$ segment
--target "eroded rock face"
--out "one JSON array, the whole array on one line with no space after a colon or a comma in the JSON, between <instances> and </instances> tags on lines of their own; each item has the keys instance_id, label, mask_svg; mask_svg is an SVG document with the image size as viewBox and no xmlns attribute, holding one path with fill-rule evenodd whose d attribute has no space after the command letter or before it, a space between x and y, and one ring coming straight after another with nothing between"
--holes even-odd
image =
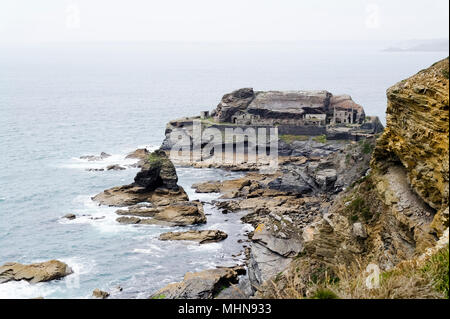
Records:
<instances>
[{"instance_id":1,"label":"eroded rock face","mask_svg":"<svg viewBox=\"0 0 450 319\"><path fill-rule=\"evenodd\" d=\"M148 190L153 190L159 187L162 187L175 190L179 188L177 184L178 179L174 165L163 151L156 151L150 154L146 162L142 165L141 170L135 177L135 184Z\"/></svg>"},{"instance_id":2,"label":"eroded rock face","mask_svg":"<svg viewBox=\"0 0 450 319\"><path fill-rule=\"evenodd\" d=\"M220 292L221 289L235 283L237 283L239 275L245 274L245 269L241 267L234 268L225 268L211 269L195 273L186 273L182 282L170 284L161 289L149 298L168 299L211 299Z\"/></svg>"},{"instance_id":3,"label":"eroded rock face","mask_svg":"<svg viewBox=\"0 0 450 319\"><path fill-rule=\"evenodd\" d=\"M449 188L449 83L448 75L449 63L447 58L407 79L402 81L390 88L387 92L388 99L387 116L387 127L377 144L372 163L373 167L382 169L389 163L399 163L406 169L408 176L408 181L418 195L429 205L438 211L440 217L448 206ZM444 230L440 227L440 233ZM446 222L448 227L448 218Z\"/></svg>"},{"instance_id":4,"label":"eroded rock face","mask_svg":"<svg viewBox=\"0 0 450 319\"><path fill-rule=\"evenodd\" d=\"M175 232L170 232L161 234L159 238L161 240L178 240L195 241L201 243L199 244L204 244L214 242L218 242L224 240L229 236L225 232L217 230L205 230L203 231L197 231Z\"/></svg>"},{"instance_id":5,"label":"eroded rock face","mask_svg":"<svg viewBox=\"0 0 450 319\"><path fill-rule=\"evenodd\" d=\"M245 110L254 98L255 94L252 88L243 88L224 95L221 101L217 107L215 111L215 118L220 122L231 122L231 118L237 111L241 110Z\"/></svg>"},{"instance_id":6,"label":"eroded rock face","mask_svg":"<svg viewBox=\"0 0 450 319\"><path fill-rule=\"evenodd\" d=\"M56 260L51 260L46 262L27 265L25 265L18 263L7 263L0 267L0 283L4 283L13 280L17 281L24 280L28 281L32 283L44 282L61 278L73 273L72 269L66 264L60 261Z\"/></svg>"}]
</instances>

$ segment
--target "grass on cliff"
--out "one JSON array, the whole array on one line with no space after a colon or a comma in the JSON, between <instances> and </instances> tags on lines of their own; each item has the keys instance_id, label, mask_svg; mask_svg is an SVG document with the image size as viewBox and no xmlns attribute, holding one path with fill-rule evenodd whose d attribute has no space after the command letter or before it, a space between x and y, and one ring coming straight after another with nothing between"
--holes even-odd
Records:
<instances>
[{"instance_id":1,"label":"grass on cliff","mask_svg":"<svg viewBox=\"0 0 450 319\"><path fill-rule=\"evenodd\" d=\"M300 268L309 268L303 262L302 267L297 266L296 270L292 270L278 279L278 283L272 282L271 286L264 289L263 297L267 298L290 299L442 299L449 298L449 245L434 253L422 262L412 261L403 262L391 270L382 272L379 277L379 287L369 289L366 283L369 274L362 262L358 260L350 267L338 266L333 270L328 270L320 276L318 280L309 275L305 281L305 273ZM283 282L284 286L279 284Z\"/></svg>"},{"instance_id":2,"label":"grass on cliff","mask_svg":"<svg viewBox=\"0 0 450 319\"><path fill-rule=\"evenodd\" d=\"M162 159L160 155L159 155L155 152L154 152L148 155L147 162L151 165L161 165L163 160Z\"/></svg>"},{"instance_id":3,"label":"grass on cliff","mask_svg":"<svg viewBox=\"0 0 450 319\"><path fill-rule=\"evenodd\" d=\"M321 136L317 136L313 138L313 140L319 143L322 143L323 144L327 142L327 138L326 135L319 135Z\"/></svg>"}]
</instances>

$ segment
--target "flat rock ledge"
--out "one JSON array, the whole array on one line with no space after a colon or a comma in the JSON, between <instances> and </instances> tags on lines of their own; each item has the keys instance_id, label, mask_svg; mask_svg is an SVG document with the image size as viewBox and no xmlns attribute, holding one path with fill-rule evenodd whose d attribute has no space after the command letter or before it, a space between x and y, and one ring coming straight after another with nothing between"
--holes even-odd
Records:
<instances>
[{"instance_id":1,"label":"flat rock ledge","mask_svg":"<svg viewBox=\"0 0 450 319\"><path fill-rule=\"evenodd\" d=\"M150 224L173 226L184 226L207 223L202 203L198 201L183 201L181 202L170 202L164 203L160 202L160 206L156 206L152 204L144 205L138 205L132 206L127 209L121 209L116 211L116 214L121 215L116 221L123 224Z\"/></svg>"},{"instance_id":2,"label":"flat rock ledge","mask_svg":"<svg viewBox=\"0 0 450 319\"><path fill-rule=\"evenodd\" d=\"M161 289L151 296L149 297L152 299L213 299L222 289L238 282L238 277L245 274L246 272L245 268L241 267L235 267L233 268L223 268L211 269L195 273L191 273L189 272L185 274L183 281L176 283L172 283Z\"/></svg>"},{"instance_id":3,"label":"flat rock ledge","mask_svg":"<svg viewBox=\"0 0 450 319\"><path fill-rule=\"evenodd\" d=\"M44 282L62 278L73 273L73 270L66 264L57 260L50 260L50 261L25 265L18 263L6 263L0 267L0 284L10 281L16 281L25 280L33 283Z\"/></svg>"},{"instance_id":4,"label":"flat rock ledge","mask_svg":"<svg viewBox=\"0 0 450 319\"><path fill-rule=\"evenodd\" d=\"M178 240L195 241L201 244L211 243L214 242L218 242L226 239L229 236L225 232L218 230L209 230L197 231L191 230L193 231L179 232L170 232L164 233L159 236L159 239L164 241L173 240Z\"/></svg>"}]
</instances>

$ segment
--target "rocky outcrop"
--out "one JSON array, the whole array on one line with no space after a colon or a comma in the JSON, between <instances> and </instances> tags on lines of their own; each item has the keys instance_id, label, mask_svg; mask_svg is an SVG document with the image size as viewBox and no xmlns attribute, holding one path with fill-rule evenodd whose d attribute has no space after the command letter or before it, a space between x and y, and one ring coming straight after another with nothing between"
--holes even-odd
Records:
<instances>
[{"instance_id":1,"label":"rocky outcrop","mask_svg":"<svg viewBox=\"0 0 450 319\"><path fill-rule=\"evenodd\" d=\"M160 202L159 205L145 205L130 207L125 210L120 210L116 211L117 214L122 216L117 219L118 222L124 224L153 224L173 226L185 226L206 223L206 218L203 210L203 206L200 202L194 201L184 201L180 202L165 202L167 203Z\"/></svg>"},{"instance_id":2,"label":"rocky outcrop","mask_svg":"<svg viewBox=\"0 0 450 319\"><path fill-rule=\"evenodd\" d=\"M143 148L144 149L138 149L128 154L125 158L128 159L133 159L146 160L150 154L150 153L147 149Z\"/></svg>"},{"instance_id":3,"label":"rocky outcrop","mask_svg":"<svg viewBox=\"0 0 450 319\"><path fill-rule=\"evenodd\" d=\"M392 164L397 164L405 167L408 177L408 182L417 194L429 205L438 211L437 218L441 220L434 224L435 229L440 235L448 224L449 170L449 83L448 75L449 62L447 58L407 79L402 81L390 88L387 92L388 99L387 116L387 127L376 147L372 164L374 168L383 169Z\"/></svg>"},{"instance_id":4,"label":"rocky outcrop","mask_svg":"<svg viewBox=\"0 0 450 319\"><path fill-rule=\"evenodd\" d=\"M339 265L348 269L356 265L365 268L368 263L376 264L383 271L388 271L408 260L415 260L436 245L438 236L448 232L448 117L449 113L448 98L448 58L421 72L414 76L395 85L387 91L388 99L388 118L386 131L378 140L371 161L371 170L366 173L360 172L359 178L349 185L347 177L342 180L349 186L343 189L315 219L300 231L303 251L289 266L283 273L282 277L295 279L299 283L297 293L306 295L310 279L326 269L329 274L339 270ZM272 279L277 291L282 291L289 283L285 280ZM312 174L317 184L321 174ZM311 173L318 169L314 166L309 168ZM355 172L349 175L355 178L359 175ZM260 292L270 288L268 283ZM338 169L337 179L341 176Z\"/></svg>"},{"instance_id":5,"label":"rocky outcrop","mask_svg":"<svg viewBox=\"0 0 450 319\"><path fill-rule=\"evenodd\" d=\"M184 190L180 187L176 190L171 190L160 188L150 191L145 188L131 184L122 186L114 187L94 196L92 199L102 205L105 205L119 207L131 206L143 202L150 202L154 203L165 202L168 200L173 201L187 201L188 197Z\"/></svg>"},{"instance_id":6,"label":"rocky outcrop","mask_svg":"<svg viewBox=\"0 0 450 319\"><path fill-rule=\"evenodd\" d=\"M150 191L155 189L161 187L177 191L178 187L177 183L178 179L174 165L163 151L155 151L149 155L148 160L143 164L140 172L136 175L135 180L135 184L146 189Z\"/></svg>"},{"instance_id":7,"label":"rocky outcrop","mask_svg":"<svg viewBox=\"0 0 450 319\"><path fill-rule=\"evenodd\" d=\"M245 110L254 98L255 94L252 88L243 88L224 95L221 101L213 113L216 119L220 122L231 122L233 116L237 111L241 110Z\"/></svg>"},{"instance_id":8,"label":"rocky outcrop","mask_svg":"<svg viewBox=\"0 0 450 319\"><path fill-rule=\"evenodd\" d=\"M103 205L116 206L127 206L134 205L141 202L158 202L163 200L182 201L187 201L188 197L182 188L177 185L178 178L173 164L164 152L160 151L156 151L148 156L147 160L142 165L141 170L136 176L133 184L116 187L109 189L93 197L93 200L98 202Z\"/></svg>"},{"instance_id":9,"label":"rocky outcrop","mask_svg":"<svg viewBox=\"0 0 450 319\"><path fill-rule=\"evenodd\" d=\"M238 276L245 274L246 270L242 267L236 267L234 268L223 268L211 269L195 273L186 273L182 282L170 284L161 289L150 297L153 299L212 299L224 288L238 282Z\"/></svg>"},{"instance_id":10,"label":"rocky outcrop","mask_svg":"<svg viewBox=\"0 0 450 319\"><path fill-rule=\"evenodd\" d=\"M156 151L148 155L141 167L141 171L136 176L132 184L116 187L106 190L91 199L103 205L129 208L118 210L116 213L121 216L116 221L122 224L153 224L173 226L183 226L206 223L206 218L203 211L203 205L196 201L190 202L188 197L183 188L177 185L178 178L173 164L163 151ZM139 155L146 152L139 151Z\"/></svg>"},{"instance_id":11,"label":"rocky outcrop","mask_svg":"<svg viewBox=\"0 0 450 319\"><path fill-rule=\"evenodd\" d=\"M197 231L175 232L170 232L164 233L159 236L159 239L164 241L171 240L182 240L199 242L200 244L204 244L214 242L218 242L226 239L229 236L225 232L217 230L204 230L202 231Z\"/></svg>"},{"instance_id":12,"label":"rocky outcrop","mask_svg":"<svg viewBox=\"0 0 450 319\"><path fill-rule=\"evenodd\" d=\"M19 263L7 263L1 266L0 267L0 284L3 283L14 280L15 281L25 280L33 283L44 282L62 278L73 273L72 269L66 264L57 260L52 260L42 263L36 263L28 265L24 265Z\"/></svg>"}]
</instances>

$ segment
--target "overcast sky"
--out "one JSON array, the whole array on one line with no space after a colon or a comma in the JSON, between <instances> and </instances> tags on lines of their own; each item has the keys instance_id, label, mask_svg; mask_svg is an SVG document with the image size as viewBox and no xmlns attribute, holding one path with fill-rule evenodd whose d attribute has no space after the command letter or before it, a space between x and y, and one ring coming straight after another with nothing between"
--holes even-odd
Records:
<instances>
[{"instance_id":1,"label":"overcast sky","mask_svg":"<svg viewBox=\"0 0 450 319\"><path fill-rule=\"evenodd\" d=\"M0 43L84 42L113 41L135 41L240 42L255 41L259 42L317 40L321 41L362 40L376 41L380 40L399 41L414 39L448 38L449 8L449 0L265 0L68 0L0 0Z\"/></svg>"}]
</instances>

